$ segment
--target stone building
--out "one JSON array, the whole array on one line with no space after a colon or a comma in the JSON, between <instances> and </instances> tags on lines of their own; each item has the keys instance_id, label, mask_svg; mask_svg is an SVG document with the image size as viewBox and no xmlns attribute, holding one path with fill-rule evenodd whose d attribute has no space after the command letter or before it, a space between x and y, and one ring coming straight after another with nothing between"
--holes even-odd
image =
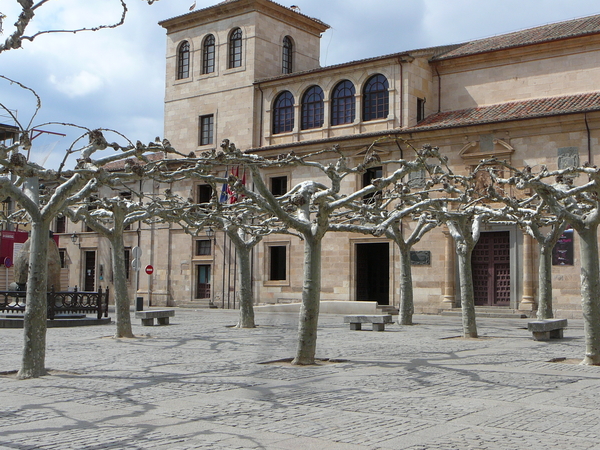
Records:
<instances>
[{"instance_id":1,"label":"stone building","mask_svg":"<svg viewBox=\"0 0 600 450\"><path fill-rule=\"evenodd\" d=\"M467 173L483 158L497 156L517 166L547 165L550 169L586 161L597 164L600 110L600 16L587 17L459 44L406 51L328 67L319 66L320 35L328 29L327 24L269 0L230 0L160 22L167 32L165 135L182 153L199 152L216 147L224 137L236 143L239 148L262 155L311 152L336 144L359 163L367 146L381 136L398 136L419 148L424 142L439 146L457 172ZM150 263L154 269L152 276L141 272L138 292L153 305L213 304L222 307L236 307L234 250L222 233L190 237L172 225L138 226L129 231L126 245L142 247L142 267ZM398 252L390 241L380 238L340 234L326 236L323 246L322 301L370 301L393 306L398 305ZM515 226L487 226L479 241L474 262L477 304L526 310L535 308L537 246ZM442 228L435 230L415 248L413 273L416 312L434 313L457 306L457 272L452 241ZM269 236L254 251L254 291L258 303L287 303L299 301L302 284L302 243L290 236ZM70 223L64 241L71 265L71 285L91 281L105 285L110 258L108 244ZM577 237L568 231L561 241L553 272L556 314L567 318L580 315L579 275ZM302 181L317 176L306 169L273 171L265 174L273 190L281 192ZM199 202L211 192L201 184L187 182L171 188ZM382 145L377 150L388 159L406 156L408 146ZM362 187L363 177L357 177L344 188L350 190ZM157 192L161 187L149 182L143 189ZM76 245L67 238L75 232Z\"/></svg>"}]
</instances>

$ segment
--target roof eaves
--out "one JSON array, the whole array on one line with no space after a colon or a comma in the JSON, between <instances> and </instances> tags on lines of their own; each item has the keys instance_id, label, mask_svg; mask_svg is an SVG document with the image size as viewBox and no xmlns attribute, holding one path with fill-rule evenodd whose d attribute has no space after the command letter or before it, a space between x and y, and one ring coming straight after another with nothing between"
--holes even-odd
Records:
<instances>
[{"instance_id":1,"label":"roof eaves","mask_svg":"<svg viewBox=\"0 0 600 450\"><path fill-rule=\"evenodd\" d=\"M184 14L159 21L157 25L163 26L163 28L165 23L178 19L181 19L187 16L193 15L197 15L199 13L208 11L213 9L218 8L226 4L233 3L237 2L242 0L225 0L214 5L203 8L189 12ZM331 28L329 25L318 19L309 16L295 10L295 13L305 18L320 24L326 28ZM271 0L265 0L267 1L281 7L287 9L291 9L287 7Z\"/></svg>"}]
</instances>

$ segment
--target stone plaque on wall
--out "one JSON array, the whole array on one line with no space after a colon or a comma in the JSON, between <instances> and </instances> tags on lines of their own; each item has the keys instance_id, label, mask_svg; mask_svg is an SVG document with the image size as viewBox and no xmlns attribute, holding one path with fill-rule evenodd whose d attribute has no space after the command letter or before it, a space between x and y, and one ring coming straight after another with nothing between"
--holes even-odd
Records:
<instances>
[{"instance_id":1,"label":"stone plaque on wall","mask_svg":"<svg viewBox=\"0 0 600 450\"><path fill-rule=\"evenodd\" d=\"M408 176L408 183L407 183L410 188L424 188L426 184L426 174L425 170L421 170L414 172L410 172Z\"/></svg>"},{"instance_id":2,"label":"stone plaque on wall","mask_svg":"<svg viewBox=\"0 0 600 450\"><path fill-rule=\"evenodd\" d=\"M479 140L480 138L479 143L480 151L484 153L486 153L493 152L494 148L494 138L492 134L487 134L485 135L480 135Z\"/></svg>"},{"instance_id":3,"label":"stone plaque on wall","mask_svg":"<svg viewBox=\"0 0 600 450\"><path fill-rule=\"evenodd\" d=\"M430 259L431 257L431 252L429 251L411 251L410 253L411 265L430 265L431 263Z\"/></svg>"},{"instance_id":4,"label":"stone plaque on wall","mask_svg":"<svg viewBox=\"0 0 600 450\"><path fill-rule=\"evenodd\" d=\"M564 169L572 167L578 167L580 163L579 162L579 156L578 147L565 147L561 148L558 148L558 169Z\"/></svg>"}]
</instances>

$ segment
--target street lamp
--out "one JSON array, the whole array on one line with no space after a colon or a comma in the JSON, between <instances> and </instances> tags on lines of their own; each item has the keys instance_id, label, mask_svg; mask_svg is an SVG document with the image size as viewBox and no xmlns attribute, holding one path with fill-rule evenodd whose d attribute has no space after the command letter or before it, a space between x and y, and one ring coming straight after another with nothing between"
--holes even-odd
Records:
<instances>
[{"instance_id":1,"label":"street lamp","mask_svg":"<svg viewBox=\"0 0 600 450\"><path fill-rule=\"evenodd\" d=\"M79 236L77 234L73 233L70 237L71 240L73 244L78 244L76 245L80 246L78 242L79 238Z\"/></svg>"},{"instance_id":2,"label":"street lamp","mask_svg":"<svg viewBox=\"0 0 600 450\"><path fill-rule=\"evenodd\" d=\"M215 231L211 228L213 227L208 227L208 228L206 231L206 236L211 240L213 240L216 244Z\"/></svg>"}]
</instances>

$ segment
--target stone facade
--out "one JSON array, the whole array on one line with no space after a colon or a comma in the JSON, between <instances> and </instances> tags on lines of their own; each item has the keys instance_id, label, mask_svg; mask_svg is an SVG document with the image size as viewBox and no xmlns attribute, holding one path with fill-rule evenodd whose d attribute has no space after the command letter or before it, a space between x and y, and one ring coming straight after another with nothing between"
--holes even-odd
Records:
<instances>
[{"instance_id":1,"label":"stone facade","mask_svg":"<svg viewBox=\"0 0 600 450\"><path fill-rule=\"evenodd\" d=\"M493 156L511 161L512 165L555 168L575 161L597 163L600 132L600 19L596 16L456 45L410 51L323 68L319 66L319 38L328 25L268 0L234 0L160 22L167 31L165 135L181 152L200 152L217 146L226 137L242 149L268 156L293 150L298 153L315 151L336 144L357 163L362 161L365 149L378 137L393 135L407 144L382 145L377 149L388 158L411 158L411 148L430 143L439 147L457 173L466 173L483 158ZM237 307L235 250L222 233L190 237L173 225L138 225L128 232L126 246L143 248L142 267L150 263L155 268L151 277L141 272L138 291L131 280L131 296L141 295L153 305L213 304L227 308ZM367 288L388 284L387 294L379 303L399 304L399 251L386 239L344 234L328 234L323 242L322 300L365 300L363 275L373 261L365 259L365 251L377 254L388 265ZM253 251L253 278L256 303L289 303L301 300L303 243L291 236L268 236ZM457 306L458 286L452 241L441 227L432 232L413 249L420 252L426 263L413 266L416 311L431 313ZM515 227L487 227L484 231L504 235L508 247L509 299L502 305L525 310L535 309L537 245ZM574 264L553 266L554 306L558 316L577 317L580 313L578 246L574 244ZM110 268L110 246L79 228L81 239L77 249L65 238L71 264L70 284L82 284L85 251L97 251L96 278L101 265ZM388 82L389 113L373 120L363 120L364 86L373 75L383 75ZM337 84L347 79L355 87L355 120L332 126L332 94ZM302 130L302 101L304 93L315 85L323 90L323 126ZM285 90L294 97L292 130L276 134L273 127L274 101ZM287 189L300 182L320 176L306 168L268 172L265 179L287 177ZM240 67L228 68L231 34L237 27L243 32ZM215 37L215 64L213 73L202 74L203 44L208 35ZM270 267L274 247L285 248L285 275L271 280ZM282 42L287 35L293 41L293 73L282 74ZM215 121L210 143L200 145L200 116L211 115ZM177 80L181 42L189 42L189 74ZM170 187L178 194L198 200L198 184L190 181ZM362 185L358 176L343 185L348 193ZM148 182L143 191L156 192L164 188ZM404 228L408 234L414 223L405 220Z\"/></svg>"}]
</instances>

